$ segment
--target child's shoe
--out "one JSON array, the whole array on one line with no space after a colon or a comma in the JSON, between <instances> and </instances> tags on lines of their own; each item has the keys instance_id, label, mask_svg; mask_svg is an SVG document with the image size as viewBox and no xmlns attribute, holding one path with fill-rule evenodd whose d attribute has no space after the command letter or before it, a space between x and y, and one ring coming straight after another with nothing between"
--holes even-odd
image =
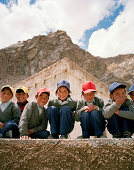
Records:
<instances>
[{"instance_id":1,"label":"child's shoe","mask_svg":"<svg viewBox=\"0 0 134 170\"><path fill-rule=\"evenodd\" d=\"M66 133L65 135L61 135L60 138L61 139L68 139L68 135Z\"/></svg>"},{"instance_id":2,"label":"child's shoe","mask_svg":"<svg viewBox=\"0 0 134 170\"><path fill-rule=\"evenodd\" d=\"M99 138L108 138L103 134L99 136L96 137Z\"/></svg>"},{"instance_id":3,"label":"child's shoe","mask_svg":"<svg viewBox=\"0 0 134 170\"><path fill-rule=\"evenodd\" d=\"M48 139L59 139L59 135L57 134L50 134L48 137Z\"/></svg>"},{"instance_id":4,"label":"child's shoe","mask_svg":"<svg viewBox=\"0 0 134 170\"><path fill-rule=\"evenodd\" d=\"M77 139L88 139L88 137L84 137L83 135L79 136L78 135Z\"/></svg>"},{"instance_id":5,"label":"child's shoe","mask_svg":"<svg viewBox=\"0 0 134 170\"><path fill-rule=\"evenodd\" d=\"M124 138L133 138L131 136L131 132L127 131L124 131Z\"/></svg>"},{"instance_id":6,"label":"child's shoe","mask_svg":"<svg viewBox=\"0 0 134 170\"><path fill-rule=\"evenodd\" d=\"M113 138L122 138L122 137L121 133L117 133L119 134L115 134L114 133Z\"/></svg>"},{"instance_id":7,"label":"child's shoe","mask_svg":"<svg viewBox=\"0 0 134 170\"><path fill-rule=\"evenodd\" d=\"M9 130L5 135L6 138L12 138L13 137L12 130Z\"/></svg>"},{"instance_id":8,"label":"child's shoe","mask_svg":"<svg viewBox=\"0 0 134 170\"><path fill-rule=\"evenodd\" d=\"M3 134L1 132L0 134L0 138L3 138Z\"/></svg>"}]
</instances>

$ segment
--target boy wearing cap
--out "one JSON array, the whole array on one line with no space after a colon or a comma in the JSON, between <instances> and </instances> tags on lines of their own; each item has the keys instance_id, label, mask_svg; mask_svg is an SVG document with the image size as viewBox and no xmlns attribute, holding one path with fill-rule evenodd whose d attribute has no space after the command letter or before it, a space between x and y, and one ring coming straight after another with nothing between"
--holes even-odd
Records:
<instances>
[{"instance_id":1,"label":"boy wearing cap","mask_svg":"<svg viewBox=\"0 0 134 170\"><path fill-rule=\"evenodd\" d=\"M4 138L9 137L18 138L19 136L19 132L18 125L20 117L20 110L19 106L11 101L11 100L13 96L13 89L10 85L6 85L1 88L0 96L1 100L0 105L0 138ZM10 136L9 134L10 131Z\"/></svg>"},{"instance_id":2,"label":"boy wearing cap","mask_svg":"<svg viewBox=\"0 0 134 170\"><path fill-rule=\"evenodd\" d=\"M56 93L58 97L58 98L54 100L50 100L48 104L47 115L50 124L50 128L51 134L49 137L49 139L58 139L60 134L60 136L61 139L66 139L68 138L68 134L73 130L74 126L74 118L73 113L76 109L76 104L77 102L73 100L72 99L70 96L70 83L65 80L63 80L57 83L57 88Z\"/></svg>"},{"instance_id":3,"label":"boy wearing cap","mask_svg":"<svg viewBox=\"0 0 134 170\"><path fill-rule=\"evenodd\" d=\"M110 99L106 105L105 106L103 110L103 114L105 118L106 118L108 122L107 126L108 130L113 136L115 138L123 138L121 137L127 138L131 138L131 135L134 131L134 121L129 119L133 113L132 112L132 106L133 108L132 102L128 99L127 99L126 95L126 91L125 89L126 87L127 86L117 82L115 82L109 87L110 95Z\"/></svg>"},{"instance_id":4,"label":"boy wearing cap","mask_svg":"<svg viewBox=\"0 0 134 170\"><path fill-rule=\"evenodd\" d=\"M22 86L23 87L19 87L16 91L16 92L15 96L17 100L17 104L18 104L21 110L21 115L23 111L25 106L28 102L27 100L29 96L28 93L28 89L26 87Z\"/></svg>"},{"instance_id":5,"label":"boy wearing cap","mask_svg":"<svg viewBox=\"0 0 134 170\"><path fill-rule=\"evenodd\" d=\"M128 95L129 93L131 100L132 98L133 103L134 103L134 84L132 85L131 86L129 89Z\"/></svg>"},{"instance_id":6,"label":"boy wearing cap","mask_svg":"<svg viewBox=\"0 0 134 170\"><path fill-rule=\"evenodd\" d=\"M82 85L82 95L84 98L84 99L78 102L75 117L76 121L80 121L82 130L82 136L79 136L78 139L88 138L91 136L98 136L96 137L101 138L105 137L103 134L103 133L105 129L105 125L106 123L104 118L102 114L102 111L104 104L103 100L97 97L95 97L95 94L97 91L94 83L90 81L86 82Z\"/></svg>"},{"instance_id":7,"label":"boy wearing cap","mask_svg":"<svg viewBox=\"0 0 134 170\"><path fill-rule=\"evenodd\" d=\"M19 124L20 138L23 139L37 138L42 139L47 139L50 133L46 130L47 128L48 121L46 115L46 110L44 106L48 102L50 94L50 91L45 88L39 88L35 97L37 101L29 102L25 107L22 113Z\"/></svg>"}]
</instances>

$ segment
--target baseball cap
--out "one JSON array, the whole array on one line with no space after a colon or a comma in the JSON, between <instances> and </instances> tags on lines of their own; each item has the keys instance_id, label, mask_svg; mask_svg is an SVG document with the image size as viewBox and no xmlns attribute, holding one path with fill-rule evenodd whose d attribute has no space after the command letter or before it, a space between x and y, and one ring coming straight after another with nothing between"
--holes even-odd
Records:
<instances>
[{"instance_id":1,"label":"baseball cap","mask_svg":"<svg viewBox=\"0 0 134 170\"><path fill-rule=\"evenodd\" d=\"M27 88L23 86L22 86L18 88L17 87L16 93L24 92L24 93L28 94L28 88Z\"/></svg>"},{"instance_id":2,"label":"baseball cap","mask_svg":"<svg viewBox=\"0 0 134 170\"><path fill-rule=\"evenodd\" d=\"M115 82L112 84L111 85L109 88L110 94L117 88L119 87L126 88L126 85L116 82Z\"/></svg>"},{"instance_id":3,"label":"baseball cap","mask_svg":"<svg viewBox=\"0 0 134 170\"><path fill-rule=\"evenodd\" d=\"M129 94L134 91L134 84L130 86L132 87L129 88L128 94Z\"/></svg>"},{"instance_id":4,"label":"baseball cap","mask_svg":"<svg viewBox=\"0 0 134 170\"><path fill-rule=\"evenodd\" d=\"M83 84L82 85L82 91L86 94L93 91L96 92L97 91L94 83L90 81L88 81Z\"/></svg>"},{"instance_id":5,"label":"baseball cap","mask_svg":"<svg viewBox=\"0 0 134 170\"><path fill-rule=\"evenodd\" d=\"M65 80L61 80L61 81L57 83L57 89L56 92L60 87L65 86L70 92L70 83Z\"/></svg>"},{"instance_id":6,"label":"baseball cap","mask_svg":"<svg viewBox=\"0 0 134 170\"><path fill-rule=\"evenodd\" d=\"M39 95L43 93L48 93L48 95L50 95L50 91L46 88L39 88L37 91L37 95Z\"/></svg>"},{"instance_id":7,"label":"baseball cap","mask_svg":"<svg viewBox=\"0 0 134 170\"><path fill-rule=\"evenodd\" d=\"M9 85L4 85L6 86L2 86L1 91L2 91L6 88L8 88L11 92L13 96L13 94L14 90L12 89L14 88Z\"/></svg>"}]
</instances>

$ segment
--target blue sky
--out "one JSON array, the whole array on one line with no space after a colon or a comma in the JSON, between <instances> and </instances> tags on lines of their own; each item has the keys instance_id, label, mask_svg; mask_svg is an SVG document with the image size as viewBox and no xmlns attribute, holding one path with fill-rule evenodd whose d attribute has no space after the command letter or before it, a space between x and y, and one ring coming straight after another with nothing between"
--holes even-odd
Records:
<instances>
[{"instance_id":1,"label":"blue sky","mask_svg":"<svg viewBox=\"0 0 134 170\"><path fill-rule=\"evenodd\" d=\"M82 48L88 51L95 56L107 57L114 56L121 54L134 53L134 49L133 45L134 41L134 34L132 30L134 29L134 19L133 15L134 5L134 0L69 0L0 0L0 16L1 20L0 35L0 48L6 47L19 41L23 41L38 35L47 35L50 31L55 32L57 29L66 31L71 38L73 42L77 44Z\"/></svg>"}]
</instances>

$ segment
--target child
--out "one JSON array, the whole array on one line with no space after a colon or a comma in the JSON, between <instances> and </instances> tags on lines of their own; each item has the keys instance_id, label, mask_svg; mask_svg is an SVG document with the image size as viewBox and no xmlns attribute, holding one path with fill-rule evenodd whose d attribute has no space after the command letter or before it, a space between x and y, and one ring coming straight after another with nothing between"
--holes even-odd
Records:
<instances>
[{"instance_id":1,"label":"child","mask_svg":"<svg viewBox=\"0 0 134 170\"><path fill-rule=\"evenodd\" d=\"M21 115L23 111L26 104L28 103L27 98L29 97L28 93L28 89L26 87L22 86L23 87L19 87L16 91L16 94L15 95L17 100L17 104L18 104L21 110Z\"/></svg>"},{"instance_id":2,"label":"child","mask_svg":"<svg viewBox=\"0 0 134 170\"><path fill-rule=\"evenodd\" d=\"M90 81L86 82L82 85L82 94L84 98L84 99L78 102L76 112L76 116L75 114L76 121L80 121L82 130L82 136L79 136L78 139L88 138L91 136L96 136L99 138L105 137L103 134L103 133L105 129L105 120L102 114L102 111L104 104L103 100L97 97L95 97L95 95L97 91L94 83Z\"/></svg>"},{"instance_id":3,"label":"child","mask_svg":"<svg viewBox=\"0 0 134 170\"><path fill-rule=\"evenodd\" d=\"M7 85L1 88L0 96L1 100L0 105L0 138L11 137L15 138L19 138L19 132L18 125L20 117L20 110L19 106L11 101L10 100L12 99L13 95L13 88L11 86Z\"/></svg>"},{"instance_id":4,"label":"child","mask_svg":"<svg viewBox=\"0 0 134 170\"><path fill-rule=\"evenodd\" d=\"M37 95L36 93L35 97L37 101L38 102L31 102L26 105L22 113L19 124L20 138L23 139L37 138L42 139L46 139L49 135L50 134L49 131L45 130L47 129L47 125L48 121L46 115L46 111L44 107L44 105L48 102L50 94L50 91L45 88L39 88L37 91Z\"/></svg>"},{"instance_id":5,"label":"child","mask_svg":"<svg viewBox=\"0 0 134 170\"><path fill-rule=\"evenodd\" d=\"M76 101L73 101L70 96L70 83L65 80L63 80L57 83L57 88L56 93L58 97L58 99L53 100L49 101L47 112L47 116L50 123L50 126L51 134L49 137L49 139L58 139L59 137L59 135L61 135L60 138L62 139L66 139L68 138L68 134L73 130L74 126L74 120L73 113L76 109Z\"/></svg>"},{"instance_id":6,"label":"child","mask_svg":"<svg viewBox=\"0 0 134 170\"><path fill-rule=\"evenodd\" d=\"M134 103L134 83L129 89L128 95L129 93L130 97Z\"/></svg>"},{"instance_id":7,"label":"child","mask_svg":"<svg viewBox=\"0 0 134 170\"><path fill-rule=\"evenodd\" d=\"M131 138L131 134L133 133L134 129L134 121L130 120L129 119L133 113L131 112L133 111L129 109L133 107L133 106L131 101L126 97L126 90L125 92L126 85L120 84L122 83L115 82L109 87L110 95L110 99L108 103L105 106L103 110L103 114L105 118L106 118L108 122L107 127L109 131L113 136L115 138L123 138L121 137L127 138Z\"/></svg>"}]
</instances>

